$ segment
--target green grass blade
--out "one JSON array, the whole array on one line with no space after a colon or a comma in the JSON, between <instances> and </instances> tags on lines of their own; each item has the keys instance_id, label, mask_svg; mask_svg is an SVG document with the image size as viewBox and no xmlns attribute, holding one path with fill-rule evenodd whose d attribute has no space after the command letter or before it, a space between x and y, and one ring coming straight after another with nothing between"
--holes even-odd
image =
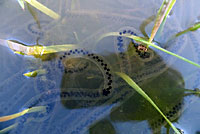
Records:
<instances>
[{"instance_id":1,"label":"green grass blade","mask_svg":"<svg viewBox=\"0 0 200 134\"><path fill-rule=\"evenodd\" d=\"M98 39L97 42L104 38L104 37L113 36L121 36L126 37L132 39L133 39L138 42L140 42L147 45L151 46L164 52L171 55L176 57L195 66L200 68L200 65L192 61L181 56L179 56L179 55L169 51L154 44L150 42L149 42L145 39L144 38L132 35L121 35L117 32L111 32L113 33L109 33L105 34Z\"/></svg>"},{"instance_id":2,"label":"green grass blade","mask_svg":"<svg viewBox=\"0 0 200 134\"><path fill-rule=\"evenodd\" d=\"M133 81L130 77L123 73L117 72L116 73L116 74L123 78L127 83L141 95L150 103L151 103L154 108L161 114L172 128L176 133L177 134L181 134L177 129L167 118L158 107L144 91Z\"/></svg>"},{"instance_id":3,"label":"green grass blade","mask_svg":"<svg viewBox=\"0 0 200 134\"><path fill-rule=\"evenodd\" d=\"M16 124L11 125L8 127L1 130L0 129L0 134L6 134L11 130L17 127L18 125L18 123L14 123Z\"/></svg>"},{"instance_id":4,"label":"green grass blade","mask_svg":"<svg viewBox=\"0 0 200 134\"><path fill-rule=\"evenodd\" d=\"M200 27L200 22L195 24L191 27L190 27L187 29L176 34L175 37L177 37L184 34L189 32L198 30Z\"/></svg>"},{"instance_id":5,"label":"green grass blade","mask_svg":"<svg viewBox=\"0 0 200 134\"><path fill-rule=\"evenodd\" d=\"M169 0L167 3L167 0L164 0L157 14L156 20L154 26L152 30L151 35L149 39L149 43L150 41L151 43L154 38L161 24L163 23L163 27L165 23L167 17L174 5L176 1L177 0ZM148 48L148 45L147 46Z\"/></svg>"}]
</instances>

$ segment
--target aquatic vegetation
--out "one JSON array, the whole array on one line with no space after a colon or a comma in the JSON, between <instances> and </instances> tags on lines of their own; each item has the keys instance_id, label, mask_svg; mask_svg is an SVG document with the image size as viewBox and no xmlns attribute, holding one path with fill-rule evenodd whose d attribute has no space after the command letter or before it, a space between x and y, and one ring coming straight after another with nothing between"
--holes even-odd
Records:
<instances>
[{"instance_id":1,"label":"aquatic vegetation","mask_svg":"<svg viewBox=\"0 0 200 134\"><path fill-rule=\"evenodd\" d=\"M74 44L69 44L57 45L47 46L37 45L29 46L24 44L17 41L9 40L3 40L1 39L0 41L5 43L0 44L10 48L12 50L16 53L23 55L33 56L38 57L42 56L46 54L50 54L54 53L61 52L74 48L78 48L78 46Z\"/></svg>"},{"instance_id":2,"label":"aquatic vegetation","mask_svg":"<svg viewBox=\"0 0 200 134\"><path fill-rule=\"evenodd\" d=\"M173 36L175 37L172 38L175 38L182 35L187 33L190 32L198 30L200 27L200 22L199 22L195 24L191 27L190 27L187 29L180 32Z\"/></svg>"},{"instance_id":3,"label":"aquatic vegetation","mask_svg":"<svg viewBox=\"0 0 200 134\"><path fill-rule=\"evenodd\" d=\"M39 10L49 16L53 18L54 19L58 19L61 17L59 15L50 9L38 2L39 1L33 0L18 0L19 3L23 10L24 8L24 2L26 2Z\"/></svg>"},{"instance_id":4,"label":"aquatic vegetation","mask_svg":"<svg viewBox=\"0 0 200 134\"><path fill-rule=\"evenodd\" d=\"M141 95L148 101L150 102L148 103L151 103L154 108L162 115L172 128L177 134L181 134L176 128L167 118L158 107L144 91L133 81L130 77L123 73L117 72L116 74L123 78L127 83Z\"/></svg>"},{"instance_id":5,"label":"aquatic vegetation","mask_svg":"<svg viewBox=\"0 0 200 134\"><path fill-rule=\"evenodd\" d=\"M37 112L43 111L47 108L44 106L40 106L38 107L34 107L26 109L21 112L11 115L0 117L0 122L3 122L11 120L19 117L24 115L28 113Z\"/></svg>"},{"instance_id":6,"label":"aquatic vegetation","mask_svg":"<svg viewBox=\"0 0 200 134\"><path fill-rule=\"evenodd\" d=\"M3 122L15 119L29 113L39 112L43 112L46 111L46 106L36 106L38 107L34 107L28 108L18 113L6 116L0 117L0 122ZM6 133L15 128L18 126L18 123L14 123L16 124L10 125L10 126L5 128L1 130L0 129L0 134L2 134Z\"/></svg>"},{"instance_id":7,"label":"aquatic vegetation","mask_svg":"<svg viewBox=\"0 0 200 134\"><path fill-rule=\"evenodd\" d=\"M132 39L133 39L137 42L142 42L140 43L146 44L155 48L164 52L168 54L176 57L195 66L200 68L200 65L190 60L178 55L163 48L159 46L149 42L147 39L140 37L132 35L127 34L123 35L117 32L113 32L111 33L107 33L103 35L99 38L97 42L101 40L103 38L110 36L119 36L126 37Z\"/></svg>"},{"instance_id":8,"label":"aquatic vegetation","mask_svg":"<svg viewBox=\"0 0 200 134\"><path fill-rule=\"evenodd\" d=\"M18 125L18 123L14 123L16 124L11 125L8 127L1 130L0 129L0 134L4 134L9 132L11 130L17 127Z\"/></svg>"},{"instance_id":9,"label":"aquatic vegetation","mask_svg":"<svg viewBox=\"0 0 200 134\"><path fill-rule=\"evenodd\" d=\"M174 5L176 1L177 0L163 0L163 2L159 10L158 9L158 14L157 14L155 23L151 33L151 35L149 39L149 42L153 42L152 41L158 30L161 24L163 23L162 27L163 26L164 26L165 21L166 23L166 19ZM149 45L147 43L147 49Z\"/></svg>"}]
</instances>

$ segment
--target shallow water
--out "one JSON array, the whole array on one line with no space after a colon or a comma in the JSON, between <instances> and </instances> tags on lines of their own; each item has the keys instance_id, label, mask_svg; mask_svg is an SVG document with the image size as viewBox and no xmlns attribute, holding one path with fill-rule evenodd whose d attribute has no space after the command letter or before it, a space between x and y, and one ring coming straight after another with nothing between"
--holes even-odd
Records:
<instances>
[{"instance_id":1,"label":"shallow water","mask_svg":"<svg viewBox=\"0 0 200 134\"><path fill-rule=\"evenodd\" d=\"M42 113L31 113L23 116L11 121L0 123L0 130L18 122L18 126L10 131L9 134L103 134L148 134L157 133L165 134L173 132L162 118L152 106L131 88L120 78L113 72L124 72L134 79L155 102L174 124L178 128L182 130L187 134L197 134L200 132L199 121L200 111L199 107L200 103L198 96L185 94L184 89L189 89L200 88L199 78L200 70L193 66L178 59L151 48L150 53L150 58L144 59L139 56L134 47L129 46L131 40L125 38L111 37L107 37L96 43L100 36L109 32L134 33L143 37L140 27L144 20L154 15L162 2L161 0L152 0L148 1L144 0L119 0L111 1L98 0L94 1L90 0L81 1L77 0L57 0L39 1L62 16L60 20L54 20L42 13L34 9L38 14L39 21L41 29L28 10L23 11L15 0L0 0L0 39L14 39L28 45L36 44L38 39L40 45L78 44L79 49L51 55L48 60L43 60L31 57L14 54L12 51L5 47L1 46L0 53L0 116L16 113L25 108L36 106L47 106L47 111ZM198 31L188 33L177 38L166 44L167 40L176 33L189 27L198 20L199 13L198 6L200 3L198 0L182 0L177 2L170 17L167 20L163 33L155 38L159 45L173 52L183 56L193 61L200 63L200 57L199 52L200 48L199 39L200 32ZM40 68L45 69L48 73L32 78L27 78L22 75L30 71L39 69ZM149 36L153 23L146 26L146 32ZM109 89L111 92L108 96L102 95L103 89Z\"/></svg>"}]
</instances>

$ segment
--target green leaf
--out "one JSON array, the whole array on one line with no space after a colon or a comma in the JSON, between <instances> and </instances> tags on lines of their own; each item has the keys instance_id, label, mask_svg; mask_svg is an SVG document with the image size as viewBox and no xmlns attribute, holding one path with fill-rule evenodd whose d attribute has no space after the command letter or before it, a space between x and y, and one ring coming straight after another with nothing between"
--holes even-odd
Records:
<instances>
[{"instance_id":1,"label":"green leaf","mask_svg":"<svg viewBox=\"0 0 200 134\"><path fill-rule=\"evenodd\" d=\"M147 45L151 46L164 52L168 54L176 57L195 66L200 68L200 65L190 60L178 55L179 54L176 54L165 49L160 47L161 46L158 46L148 41L147 40L147 39L140 37L132 35L128 35L128 34L121 35L117 32L111 32L113 33L108 33L101 36L97 41L98 42L102 39L109 36L119 36L126 37L132 39L133 39L138 42L140 42Z\"/></svg>"},{"instance_id":2,"label":"green leaf","mask_svg":"<svg viewBox=\"0 0 200 134\"><path fill-rule=\"evenodd\" d=\"M169 0L167 3L167 0L164 0L157 14L156 20L154 26L152 30L151 35L149 39L149 43L150 41L151 43L154 38L161 24L163 24L164 27L165 22L167 17L174 5L176 1L177 0ZM147 46L148 48L148 45Z\"/></svg>"},{"instance_id":3,"label":"green leaf","mask_svg":"<svg viewBox=\"0 0 200 134\"><path fill-rule=\"evenodd\" d=\"M167 118L162 112L159 108L143 90L133 81L130 77L123 73L117 72L115 73L120 76L122 78L134 89L141 95L150 103L151 103L154 108L161 114L172 128L176 133L177 134L181 134L177 129Z\"/></svg>"}]
</instances>

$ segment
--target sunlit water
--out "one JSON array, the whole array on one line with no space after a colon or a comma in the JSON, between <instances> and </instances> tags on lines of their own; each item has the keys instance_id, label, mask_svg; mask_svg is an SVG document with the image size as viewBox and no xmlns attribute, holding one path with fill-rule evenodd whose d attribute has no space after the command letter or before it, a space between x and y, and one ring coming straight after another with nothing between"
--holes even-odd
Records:
<instances>
[{"instance_id":1,"label":"sunlit water","mask_svg":"<svg viewBox=\"0 0 200 134\"><path fill-rule=\"evenodd\" d=\"M199 77L200 72L198 68L166 54L155 49L149 50L150 54L150 58L144 59L137 54L135 48L129 46L130 40L125 38L111 37L107 37L96 43L100 36L109 32L120 32L124 34L128 33L143 36L139 28L143 21L156 13L162 1L154 0L123 0L97 1L87 0L83 1L77 0L57 0L39 1L62 16L60 20L54 20L39 11L38 13L41 29L40 29L28 10L23 11L15 0L0 0L0 39L14 39L29 45L36 44L38 39L40 44L45 45L77 44L80 48L50 56L49 60L44 61L35 58L15 54L7 48L1 46L0 53L0 116L16 113L25 108L36 106L47 106L47 111L42 113L33 113L25 115L12 121L0 123L0 129L5 128L15 123L19 125L8 133L13 134L118 134L146 134L159 133L164 134L173 132L162 118L152 106L131 88L113 72L124 72L134 79L157 104L168 118L173 122L176 127L182 130L187 134L197 134L200 130L199 124L200 118L200 104L198 96L190 95L186 95L183 89L189 89L200 88ZM179 54L193 61L200 63L200 56L199 31L188 33L177 38L165 44L172 35L189 27L198 20L199 12L198 6L200 2L197 0L186 1L182 0L176 3L172 13L168 18L163 33L154 39L161 44L160 45L175 53ZM34 78L27 78L23 76L23 73L43 68L47 70L47 74L40 75ZM150 35L153 22L146 26L146 34ZM103 89L109 89L111 92L107 97L102 94Z\"/></svg>"}]
</instances>

